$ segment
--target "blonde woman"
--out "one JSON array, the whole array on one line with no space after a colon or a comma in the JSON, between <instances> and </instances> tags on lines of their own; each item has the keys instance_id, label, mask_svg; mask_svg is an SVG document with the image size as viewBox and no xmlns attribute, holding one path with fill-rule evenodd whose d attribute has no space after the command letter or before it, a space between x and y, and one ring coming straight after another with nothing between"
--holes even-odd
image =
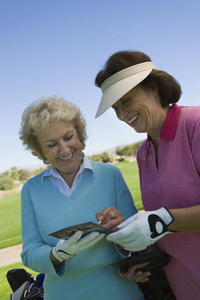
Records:
<instances>
[{"instance_id":1,"label":"blonde woman","mask_svg":"<svg viewBox=\"0 0 200 300\"><path fill-rule=\"evenodd\" d=\"M94 232L82 237L83 232L79 230L66 240L55 238L49 234L65 227L92 221L96 224L99 219L105 228L115 231L118 224L137 212L129 191L119 170L113 166L97 162L90 161L84 154L83 150L85 146L86 134L86 123L78 107L62 98L53 97L51 98L44 98L30 105L23 113L20 133L20 137L27 149L31 150L34 155L50 165L48 169L26 182L22 190L21 199L23 248L21 255L24 265L38 272L45 273L44 290L44 300L51 300L63 299L76 300L84 299L89 300L140 300L144 299L142 294L136 283L126 281L118 276L119 260L127 256L127 252L122 251L106 240L104 233Z\"/></svg>"}]
</instances>

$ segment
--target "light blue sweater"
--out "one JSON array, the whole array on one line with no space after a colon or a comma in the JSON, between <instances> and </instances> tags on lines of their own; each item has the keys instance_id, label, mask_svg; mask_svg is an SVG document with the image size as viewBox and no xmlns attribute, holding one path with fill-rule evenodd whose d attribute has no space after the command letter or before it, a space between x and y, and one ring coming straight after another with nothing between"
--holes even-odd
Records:
<instances>
[{"instance_id":1,"label":"light blue sweater","mask_svg":"<svg viewBox=\"0 0 200 300\"><path fill-rule=\"evenodd\" d=\"M83 177L80 183L70 197L63 194L53 185L49 177L45 177L42 184L41 181L42 173L32 178L24 184L22 191L21 202L23 249L21 255L24 265L35 271L46 274L44 284L45 300L142 300L143 296L135 282L130 282L121 278L117 275L118 263L121 259L120 255L113 244L105 239L93 247L88 249L77 255L69 261L61 264L56 270L50 260L49 254L52 248L59 240L49 235L49 234L65 227L86 222L92 221L96 223L95 213L101 211L107 206L114 206L122 213L125 220L136 212L132 198L119 169L111 165L95 162L91 162L94 170L94 176L91 170L85 168Z\"/></svg>"}]
</instances>

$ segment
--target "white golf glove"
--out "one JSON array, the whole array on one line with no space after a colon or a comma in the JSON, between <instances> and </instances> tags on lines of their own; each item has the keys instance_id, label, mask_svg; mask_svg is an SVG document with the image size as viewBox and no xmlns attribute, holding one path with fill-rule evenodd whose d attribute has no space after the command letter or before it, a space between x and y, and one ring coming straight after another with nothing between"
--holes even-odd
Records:
<instances>
[{"instance_id":1,"label":"white golf glove","mask_svg":"<svg viewBox=\"0 0 200 300\"><path fill-rule=\"evenodd\" d=\"M166 227L173 221L173 218L169 211L164 207L154 211L144 212L138 213L133 216L129 218L117 227L121 229L114 233L109 234L106 238L109 241L111 241L124 247L125 250L133 251L135 252L140 251L146 249L149 245L153 244L158 240L166 235L170 233Z\"/></svg>"},{"instance_id":2,"label":"white golf glove","mask_svg":"<svg viewBox=\"0 0 200 300\"><path fill-rule=\"evenodd\" d=\"M83 231L77 231L77 232L73 234L70 238L66 240L60 239L55 247L54 247L52 252L56 259L60 261L61 262L64 260L68 260L74 256L75 255L87 249L88 248L93 246L99 242L105 235L104 233L94 232L87 235L82 238L81 237L83 233Z\"/></svg>"}]
</instances>

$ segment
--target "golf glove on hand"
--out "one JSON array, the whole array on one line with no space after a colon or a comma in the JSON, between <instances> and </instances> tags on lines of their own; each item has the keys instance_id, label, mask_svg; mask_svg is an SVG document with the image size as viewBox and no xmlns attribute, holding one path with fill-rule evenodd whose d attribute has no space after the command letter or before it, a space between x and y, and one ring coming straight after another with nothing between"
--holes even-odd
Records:
<instances>
[{"instance_id":1,"label":"golf glove on hand","mask_svg":"<svg viewBox=\"0 0 200 300\"><path fill-rule=\"evenodd\" d=\"M164 207L154 211L144 212L138 213L133 216L129 218L117 227L121 229L114 233L109 234L106 239L122 246L127 250L137 252L146 249L149 245L153 244L158 240L166 235L170 233L166 227L173 221L173 218L169 211Z\"/></svg>"},{"instance_id":2,"label":"golf glove on hand","mask_svg":"<svg viewBox=\"0 0 200 300\"><path fill-rule=\"evenodd\" d=\"M73 234L70 238L66 240L60 239L55 247L54 247L52 252L55 258L61 262L64 260L68 260L74 256L75 255L93 246L99 242L105 235L105 234L97 232L93 232L81 238L83 231L77 231L77 232Z\"/></svg>"}]
</instances>

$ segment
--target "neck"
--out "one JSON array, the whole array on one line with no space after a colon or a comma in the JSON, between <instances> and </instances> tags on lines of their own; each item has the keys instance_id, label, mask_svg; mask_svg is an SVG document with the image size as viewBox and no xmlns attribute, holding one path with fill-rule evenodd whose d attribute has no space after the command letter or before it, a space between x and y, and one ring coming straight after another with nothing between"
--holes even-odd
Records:
<instances>
[{"instance_id":1,"label":"neck","mask_svg":"<svg viewBox=\"0 0 200 300\"><path fill-rule=\"evenodd\" d=\"M156 130L153 132L148 133L148 134L150 137L154 145L156 145L158 143L158 139L160 135L161 131L165 121L170 108L170 106L166 106L168 107L163 108L162 112L159 115L159 119L157 123Z\"/></svg>"},{"instance_id":2,"label":"neck","mask_svg":"<svg viewBox=\"0 0 200 300\"><path fill-rule=\"evenodd\" d=\"M73 172L69 174L67 173L63 173L59 172L62 177L69 187L71 188L74 180L78 171L78 170L75 172Z\"/></svg>"},{"instance_id":3,"label":"neck","mask_svg":"<svg viewBox=\"0 0 200 300\"><path fill-rule=\"evenodd\" d=\"M58 171L64 180L68 185L71 189L71 187L76 176L79 170L80 166L78 168L68 173L69 172L63 172L59 170Z\"/></svg>"}]
</instances>

